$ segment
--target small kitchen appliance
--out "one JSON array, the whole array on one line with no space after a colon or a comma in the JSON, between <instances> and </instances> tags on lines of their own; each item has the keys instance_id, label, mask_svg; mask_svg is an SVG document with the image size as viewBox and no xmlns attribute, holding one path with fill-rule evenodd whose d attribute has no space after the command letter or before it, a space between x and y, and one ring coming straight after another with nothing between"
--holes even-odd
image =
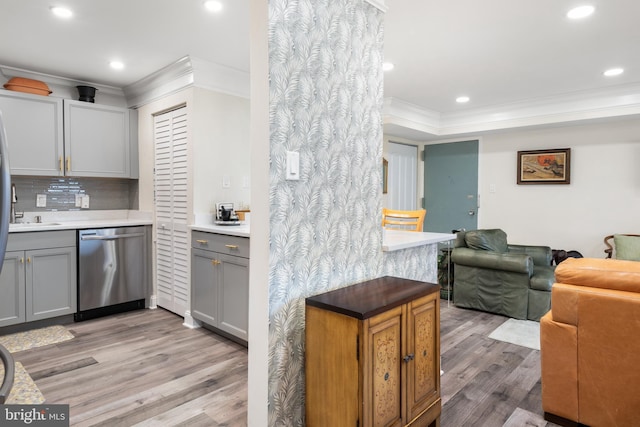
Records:
<instances>
[{"instance_id":1,"label":"small kitchen appliance","mask_svg":"<svg viewBox=\"0 0 640 427\"><path fill-rule=\"evenodd\" d=\"M216 205L215 224L220 225L238 225L241 223L239 220L234 208L234 203L217 203Z\"/></svg>"}]
</instances>

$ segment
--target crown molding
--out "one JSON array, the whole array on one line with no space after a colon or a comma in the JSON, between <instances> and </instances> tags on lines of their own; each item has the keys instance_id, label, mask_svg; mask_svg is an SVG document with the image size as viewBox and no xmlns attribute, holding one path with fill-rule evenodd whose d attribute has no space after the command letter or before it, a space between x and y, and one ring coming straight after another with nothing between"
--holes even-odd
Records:
<instances>
[{"instance_id":1,"label":"crown molding","mask_svg":"<svg viewBox=\"0 0 640 427\"><path fill-rule=\"evenodd\" d=\"M194 71L194 86L249 99L250 97L250 73L218 64L206 61L196 57L191 57Z\"/></svg>"},{"instance_id":2,"label":"crown molding","mask_svg":"<svg viewBox=\"0 0 640 427\"><path fill-rule=\"evenodd\" d=\"M576 92L562 95L493 106L447 113L440 113L394 99L385 99L383 111L383 123L395 126L389 128L403 127L411 130L425 133L425 139L430 139L434 136L452 136L473 133L479 133L534 126L556 125L560 123L586 121L636 115L640 115L640 84L631 84L610 87L602 89Z\"/></svg>"},{"instance_id":3,"label":"crown molding","mask_svg":"<svg viewBox=\"0 0 640 427\"><path fill-rule=\"evenodd\" d=\"M385 0L364 0L368 3L372 5L377 8L383 12L387 12L388 8L385 2Z\"/></svg>"},{"instance_id":4,"label":"crown molding","mask_svg":"<svg viewBox=\"0 0 640 427\"><path fill-rule=\"evenodd\" d=\"M231 95L248 98L250 85L249 73L203 60L195 57L186 56L163 68L124 88L124 92L130 107L136 108L177 92L189 87L199 87Z\"/></svg>"},{"instance_id":5,"label":"crown molding","mask_svg":"<svg viewBox=\"0 0 640 427\"><path fill-rule=\"evenodd\" d=\"M394 125L429 134L438 135L441 125L441 114L436 111L423 108L396 98L385 98L383 106L383 113L382 117L383 125Z\"/></svg>"},{"instance_id":6,"label":"crown molding","mask_svg":"<svg viewBox=\"0 0 640 427\"><path fill-rule=\"evenodd\" d=\"M190 57L186 56L125 87L123 90L130 108L136 108L177 92L192 85L194 80L192 63Z\"/></svg>"}]
</instances>

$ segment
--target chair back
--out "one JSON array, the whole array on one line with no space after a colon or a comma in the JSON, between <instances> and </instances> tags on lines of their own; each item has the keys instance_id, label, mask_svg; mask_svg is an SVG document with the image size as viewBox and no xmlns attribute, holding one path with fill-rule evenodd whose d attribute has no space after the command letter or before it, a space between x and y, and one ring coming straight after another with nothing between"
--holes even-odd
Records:
<instances>
[{"instance_id":1,"label":"chair back","mask_svg":"<svg viewBox=\"0 0 640 427\"><path fill-rule=\"evenodd\" d=\"M606 255L606 258L611 258L613 257L614 247L611 243L612 242L609 241L614 240L615 242L616 236L625 236L634 238L640 238L640 235L636 234L618 234L616 235L610 235L605 237L604 239L604 243L607 247L604 251Z\"/></svg>"},{"instance_id":2,"label":"chair back","mask_svg":"<svg viewBox=\"0 0 640 427\"><path fill-rule=\"evenodd\" d=\"M426 213L426 209L414 210L395 210L383 208L383 213L382 226L386 228L420 232L423 230L423 224Z\"/></svg>"}]
</instances>

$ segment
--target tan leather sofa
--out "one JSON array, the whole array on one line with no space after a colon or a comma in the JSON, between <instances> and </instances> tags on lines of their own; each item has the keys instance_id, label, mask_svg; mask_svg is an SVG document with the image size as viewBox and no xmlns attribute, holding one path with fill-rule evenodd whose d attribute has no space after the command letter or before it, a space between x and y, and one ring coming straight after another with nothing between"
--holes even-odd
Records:
<instances>
[{"instance_id":1,"label":"tan leather sofa","mask_svg":"<svg viewBox=\"0 0 640 427\"><path fill-rule=\"evenodd\" d=\"M585 425L593 427L604 426L608 427L640 425L640 262L584 258L580 259L569 258L556 268L556 283L552 286L551 309L540 321L541 337L542 402L546 420L563 425Z\"/></svg>"}]
</instances>

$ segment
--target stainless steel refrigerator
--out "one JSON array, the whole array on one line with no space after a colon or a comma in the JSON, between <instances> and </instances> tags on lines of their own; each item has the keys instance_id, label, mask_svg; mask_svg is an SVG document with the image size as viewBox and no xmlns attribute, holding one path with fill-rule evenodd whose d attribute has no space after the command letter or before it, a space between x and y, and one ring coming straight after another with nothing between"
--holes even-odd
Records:
<instances>
[{"instance_id":1,"label":"stainless steel refrigerator","mask_svg":"<svg viewBox=\"0 0 640 427\"><path fill-rule=\"evenodd\" d=\"M7 242L9 229L11 179L9 163L7 139L1 112L0 110L0 274L3 265ZM13 385L14 373L14 362L10 353L0 344L0 360L3 364L5 369L5 374L0 385L0 404L3 404Z\"/></svg>"}]
</instances>

